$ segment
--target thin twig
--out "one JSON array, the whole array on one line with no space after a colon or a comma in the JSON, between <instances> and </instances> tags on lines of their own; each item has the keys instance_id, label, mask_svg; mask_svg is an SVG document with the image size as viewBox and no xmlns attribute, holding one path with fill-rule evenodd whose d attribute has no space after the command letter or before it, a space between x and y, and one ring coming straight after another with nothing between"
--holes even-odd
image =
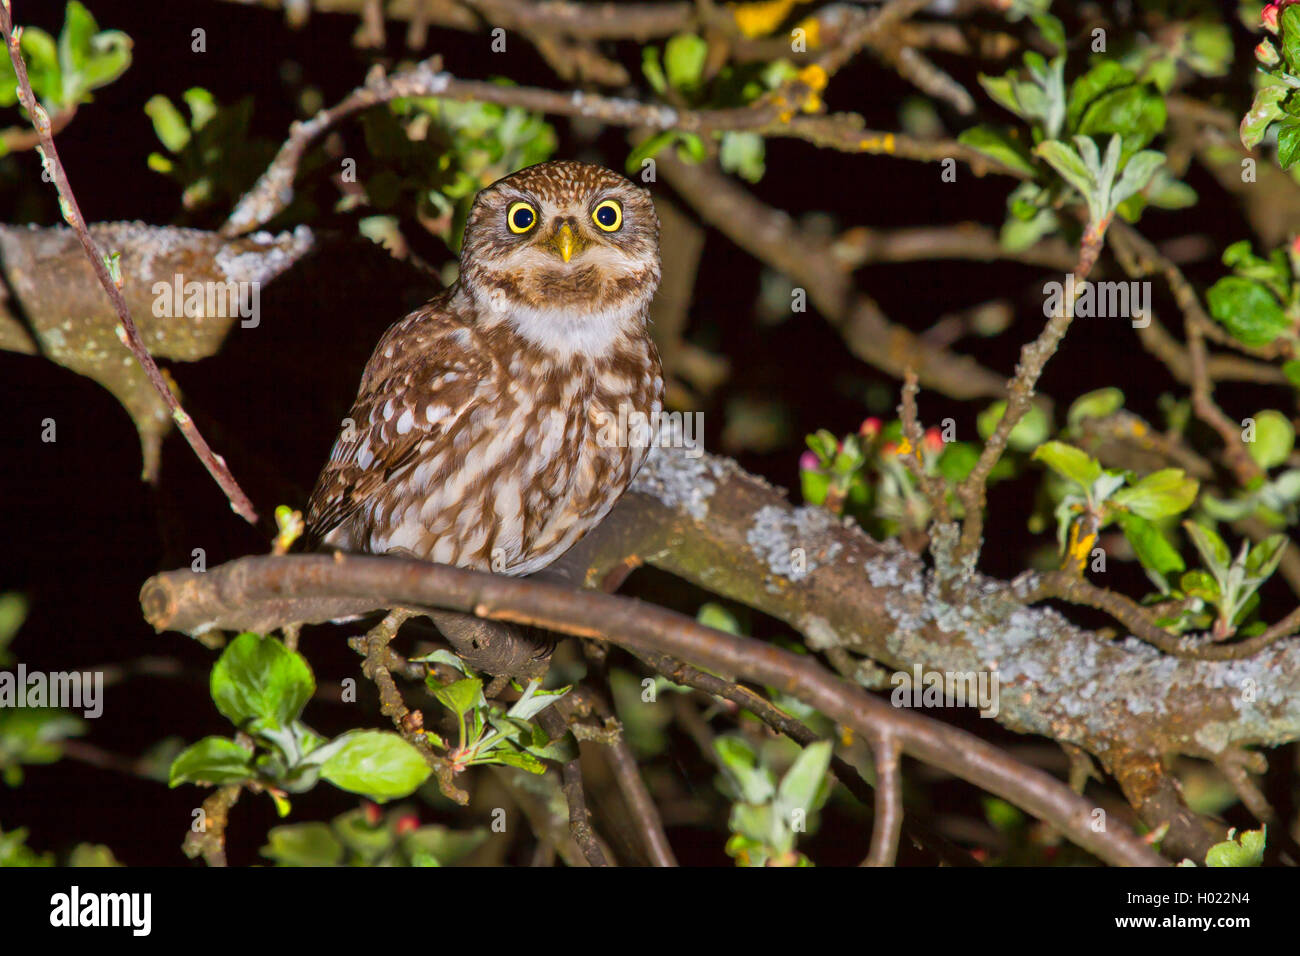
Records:
<instances>
[{"instance_id":1,"label":"thin twig","mask_svg":"<svg viewBox=\"0 0 1300 956\"><path fill-rule=\"evenodd\" d=\"M99 281L111 300L119 318L118 337L139 362L152 386L169 409L173 420L205 467L229 500L233 510L251 524L256 524L258 517L256 510L230 472L224 460L213 452L170 388L140 335L121 290L110 273L104 256L90 235L55 145L50 117L35 97L20 49L20 31L13 30L11 9L7 0L0 4L0 31L3 35L16 73L18 98L30 116L40 143L43 163L57 189L64 218L75 232Z\"/></svg>"},{"instance_id":2,"label":"thin twig","mask_svg":"<svg viewBox=\"0 0 1300 956\"><path fill-rule=\"evenodd\" d=\"M889 867L895 864L903 820L902 780L900 771L901 759L901 748L897 740L885 732L872 742L872 748L876 773L875 800L876 817L873 829L870 850L864 865L874 867Z\"/></svg>"}]
</instances>

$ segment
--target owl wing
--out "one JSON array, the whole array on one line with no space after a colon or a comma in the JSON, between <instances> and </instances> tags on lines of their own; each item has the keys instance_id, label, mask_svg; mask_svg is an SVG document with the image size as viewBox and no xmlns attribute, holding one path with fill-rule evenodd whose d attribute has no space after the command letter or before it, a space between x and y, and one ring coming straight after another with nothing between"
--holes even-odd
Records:
<instances>
[{"instance_id":1,"label":"owl wing","mask_svg":"<svg viewBox=\"0 0 1300 956\"><path fill-rule=\"evenodd\" d=\"M352 425L340 434L310 496L306 520L308 544L317 545L378 495L394 475L415 462L423 447L447 433L474 402L485 376L492 374L488 364L472 347L476 335L468 325L432 304L393 325L382 337L368 363L356 399L349 414Z\"/></svg>"}]
</instances>

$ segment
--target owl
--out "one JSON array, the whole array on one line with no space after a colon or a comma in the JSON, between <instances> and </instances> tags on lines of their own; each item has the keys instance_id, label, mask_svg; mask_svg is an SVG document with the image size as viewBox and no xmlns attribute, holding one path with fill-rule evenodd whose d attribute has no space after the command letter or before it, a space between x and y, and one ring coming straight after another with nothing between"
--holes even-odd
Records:
<instances>
[{"instance_id":1,"label":"owl","mask_svg":"<svg viewBox=\"0 0 1300 956\"><path fill-rule=\"evenodd\" d=\"M465 225L458 282L386 330L365 369L352 410L310 497L306 521L308 544L352 552L389 553L511 575L528 575L552 563L602 520L626 489L650 451L644 424L658 421L664 389L658 354L648 332L648 308L660 281L658 221L649 193L603 167L561 160L522 169L479 192Z\"/></svg>"}]
</instances>

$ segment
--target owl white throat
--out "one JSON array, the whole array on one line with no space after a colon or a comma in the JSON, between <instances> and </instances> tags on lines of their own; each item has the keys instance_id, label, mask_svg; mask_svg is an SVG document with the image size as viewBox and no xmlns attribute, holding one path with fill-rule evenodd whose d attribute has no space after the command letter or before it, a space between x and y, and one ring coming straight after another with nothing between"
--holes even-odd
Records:
<instances>
[{"instance_id":1,"label":"owl white throat","mask_svg":"<svg viewBox=\"0 0 1300 956\"><path fill-rule=\"evenodd\" d=\"M619 301L603 308L585 310L580 307L537 307L505 297L498 289L486 294L462 285L459 290L473 302L483 328L491 327L503 322L528 343L552 355L557 361L593 360L609 356L619 342L627 342L645 334L649 305L654 293L653 286L639 294L625 296Z\"/></svg>"}]
</instances>

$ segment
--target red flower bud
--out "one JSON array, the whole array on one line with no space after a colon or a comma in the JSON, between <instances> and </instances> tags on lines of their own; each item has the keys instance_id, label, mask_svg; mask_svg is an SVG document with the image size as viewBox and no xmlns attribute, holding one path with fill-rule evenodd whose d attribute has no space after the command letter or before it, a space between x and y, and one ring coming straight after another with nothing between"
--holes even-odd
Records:
<instances>
[{"instance_id":1,"label":"red flower bud","mask_svg":"<svg viewBox=\"0 0 1300 956\"><path fill-rule=\"evenodd\" d=\"M926 450L937 453L942 450L945 444L944 440L940 431L937 427L931 427L924 432L923 439L923 443Z\"/></svg>"},{"instance_id":2,"label":"red flower bud","mask_svg":"<svg viewBox=\"0 0 1300 956\"><path fill-rule=\"evenodd\" d=\"M371 826L378 826L382 821L383 816L381 808L376 804L370 801L362 801L363 814L367 824Z\"/></svg>"},{"instance_id":3,"label":"red flower bud","mask_svg":"<svg viewBox=\"0 0 1300 956\"><path fill-rule=\"evenodd\" d=\"M867 417L861 424L859 430L859 435L869 439L874 439L880 432L882 428L882 421L877 417Z\"/></svg>"},{"instance_id":4,"label":"red flower bud","mask_svg":"<svg viewBox=\"0 0 1300 956\"><path fill-rule=\"evenodd\" d=\"M1281 0L1275 0L1264 7L1261 16L1262 24L1271 33L1277 34L1279 30L1279 26L1278 21L1281 10L1286 3Z\"/></svg>"},{"instance_id":5,"label":"red flower bud","mask_svg":"<svg viewBox=\"0 0 1300 956\"><path fill-rule=\"evenodd\" d=\"M395 833L400 836L413 832L419 827L419 821L417 816L413 814L407 814L398 818L395 824Z\"/></svg>"},{"instance_id":6,"label":"red flower bud","mask_svg":"<svg viewBox=\"0 0 1300 956\"><path fill-rule=\"evenodd\" d=\"M1254 51L1256 59L1262 66L1269 67L1275 66L1282 61L1277 51L1269 39L1265 38L1256 46Z\"/></svg>"}]
</instances>

